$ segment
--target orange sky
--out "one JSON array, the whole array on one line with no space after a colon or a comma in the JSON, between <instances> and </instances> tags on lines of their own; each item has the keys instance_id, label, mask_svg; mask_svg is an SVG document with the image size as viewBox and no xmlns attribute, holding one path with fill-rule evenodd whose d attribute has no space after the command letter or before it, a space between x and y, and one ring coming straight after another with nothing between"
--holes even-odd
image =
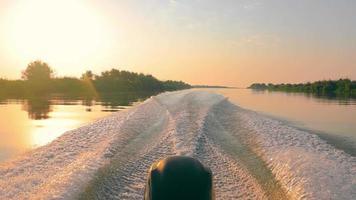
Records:
<instances>
[{"instance_id":1,"label":"orange sky","mask_svg":"<svg viewBox=\"0 0 356 200\"><path fill-rule=\"evenodd\" d=\"M229 1L208 0L204 1L194 0L164 0L146 1L130 0L116 1L112 0L106 1L63 0L59 1L35 0L0 0L0 73L0 77L11 78L20 78L20 73L31 60L40 59L50 64L55 70L58 76L78 76L87 69L97 73L114 67L127 70L152 74L160 79L182 80L192 84L203 84L237 86L243 87L255 82L299 82L346 77L356 79L356 14L356 2L344 0L325 3L321 0L310 1L306 0L296 1L269 0L265 1L253 0Z\"/></svg>"}]
</instances>

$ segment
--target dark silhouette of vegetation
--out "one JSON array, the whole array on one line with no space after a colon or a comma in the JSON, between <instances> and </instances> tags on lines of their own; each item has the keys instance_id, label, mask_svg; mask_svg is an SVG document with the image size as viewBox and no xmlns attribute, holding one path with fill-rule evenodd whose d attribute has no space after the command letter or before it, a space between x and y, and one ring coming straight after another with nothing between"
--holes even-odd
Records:
<instances>
[{"instance_id":1,"label":"dark silhouette of vegetation","mask_svg":"<svg viewBox=\"0 0 356 200\"><path fill-rule=\"evenodd\" d=\"M175 81L169 80L167 81L162 82L164 92L165 91L173 91L179 89L187 89L192 87L188 84L181 81Z\"/></svg>"},{"instance_id":2,"label":"dark silhouette of vegetation","mask_svg":"<svg viewBox=\"0 0 356 200\"><path fill-rule=\"evenodd\" d=\"M63 94L71 96L95 96L96 94L95 90L93 87L91 82L87 80L83 80L72 77L64 77L60 78L56 78L51 80L49 84L51 85L50 92L50 93L59 95Z\"/></svg>"},{"instance_id":3,"label":"dark silhouette of vegetation","mask_svg":"<svg viewBox=\"0 0 356 200\"><path fill-rule=\"evenodd\" d=\"M100 75L96 75L89 71L84 72L80 79L73 77L54 77L53 70L47 63L40 61L35 61L30 63L22 73L22 80L12 80L0 79L0 96L7 96L11 98L24 98L46 94L63 94L73 96L99 96L104 93L133 92L158 92L178 90L191 88L190 85L180 81L161 81L150 75L114 69L102 72Z\"/></svg>"},{"instance_id":4,"label":"dark silhouette of vegetation","mask_svg":"<svg viewBox=\"0 0 356 200\"><path fill-rule=\"evenodd\" d=\"M82 73L81 79L83 80L87 80L85 79L89 80L93 80L94 78L94 73L93 75L92 71L88 70L83 74Z\"/></svg>"},{"instance_id":5,"label":"dark silhouette of vegetation","mask_svg":"<svg viewBox=\"0 0 356 200\"><path fill-rule=\"evenodd\" d=\"M47 81L51 79L53 75L53 71L49 66L48 64L39 60L38 60L28 64L27 68L22 72L22 77L24 80L33 81Z\"/></svg>"},{"instance_id":6,"label":"dark silhouette of vegetation","mask_svg":"<svg viewBox=\"0 0 356 200\"><path fill-rule=\"evenodd\" d=\"M12 80L0 79L0 98L3 97L7 97L12 98L19 99L24 97L26 92L25 83L23 80Z\"/></svg>"},{"instance_id":7,"label":"dark silhouette of vegetation","mask_svg":"<svg viewBox=\"0 0 356 200\"><path fill-rule=\"evenodd\" d=\"M38 60L28 64L27 68L22 72L22 78L25 80L27 88L26 89L32 94L40 94L44 92L48 92L50 88L50 84L48 84L53 76L53 71L49 66L48 64L39 60Z\"/></svg>"},{"instance_id":8,"label":"dark silhouette of vegetation","mask_svg":"<svg viewBox=\"0 0 356 200\"><path fill-rule=\"evenodd\" d=\"M151 75L145 75L141 73L140 74L126 71L122 71L115 69L110 70L102 72L101 75L95 76L94 84L98 92L110 92L125 91L123 92L132 91L163 91L163 83Z\"/></svg>"},{"instance_id":9,"label":"dark silhouette of vegetation","mask_svg":"<svg viewBox=\"0 0 356 200\"><path fill-rule=\"evenodd\" d=\"M340 79L338 80L329 80L317 81L312 83L308 82L309 83L289 84L274 84L256 83L252 84L249 88L251 89L262 90L276 91L295 92L311 93L320 96L328 96L351 97L356 97L356 81L352 81L349 79Z\"/></svg>"}]
</instances>

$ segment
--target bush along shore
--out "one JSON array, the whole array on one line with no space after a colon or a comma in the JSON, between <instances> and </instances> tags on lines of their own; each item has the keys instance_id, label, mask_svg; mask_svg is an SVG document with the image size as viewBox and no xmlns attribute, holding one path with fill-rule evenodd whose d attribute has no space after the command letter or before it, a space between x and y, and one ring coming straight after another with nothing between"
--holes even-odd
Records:
<instances>
[{"instance_id":1,"label":"bush along shore","mask_svg":"<svg viewBox=\"0 0 356 200\"><path fill-rule=\"evenodd\" d=\"M38 60L30 63L22 73L22 79L18 80L14 80L0 79L0 96L4 97L5 96L12 98L25 98L28 96L32 96L48 94L61 94L77 96L92 96L104 93L135 92L160 92L187 89L191 88L190 85L181 81L175 81L171 80L163 81L159 80L151 75L126 71L122 70L114 69L102 72L98 76L90 71L86 71L80 78L70 77L55 77L52 68L46 63Z\"/></svg>"},{"instance_id":2,"label":"bush along shore","mask_svg":"<svg viewBox=\"0 0 356 200\"><path fill-rule=\"evenodd\" d=\"M247 88L258 90L280 91L289 92L299 92L312 94L320 96L328 96L347 97L351 97L356 98L356 82L349 79L341 79L337 80L325 80L312 82L293 84L287 84L281 83L283 84L261 83L254 83Z\"/></svg>"}]
</instances>

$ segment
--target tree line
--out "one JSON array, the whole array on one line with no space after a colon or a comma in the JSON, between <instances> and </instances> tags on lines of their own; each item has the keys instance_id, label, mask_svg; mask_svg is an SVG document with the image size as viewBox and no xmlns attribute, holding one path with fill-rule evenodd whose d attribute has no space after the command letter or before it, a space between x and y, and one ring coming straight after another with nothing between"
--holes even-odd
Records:
<instances>
[{"instance_id":1,"label":"tree line","mask_svg":"<svg viewBox=\"0 0 356 200\"><path fill-rule=\"evenodd\" d=\"M261 90L279 91L292 92L298 92L309 93L322 96L337 96L352 97L356 97L356 82L349 79L341 79L337 80L324 80L312 82L293 84L277 84L267 83L269 84L261 83L254 83L249 87L250 89Z\"/></svg>"},{"instance_id":2,"label":"tree line","mask_svg":"<svg viewBox=\"0 0 356 200\"><path fill-rule=\"evenodd\" d=\"M14 80L0 79L0 96L9 95L13 97L22 97L30 95L59 94L64 94L80 96L81 95L96 95L102 93L131 92L158 92L178 90L192 88L189 84L179 81L167 80L169 81L162 81L149 74L138 73L115 69L102 72L98 76L90 71L86 71L80 78L70 77L55 77L53 69L46 63L38 60L28 64L27 68L22 73L22 80Z\"/></svg>"}]
</instances>

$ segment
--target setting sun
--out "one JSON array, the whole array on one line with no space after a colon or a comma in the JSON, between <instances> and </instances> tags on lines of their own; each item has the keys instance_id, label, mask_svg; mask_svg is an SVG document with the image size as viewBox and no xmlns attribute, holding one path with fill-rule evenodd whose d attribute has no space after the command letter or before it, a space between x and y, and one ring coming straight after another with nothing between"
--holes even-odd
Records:
<instances>
[{"instance_id":1,"label":"setting sun","mask_svg":"<svg viewBox=\"0 0 356 200\"><path fill-rule=\"evenodd\" d=\"M7 36L7 47L15 58L22 60L44 59L56 63L61 63L61 66L73 67L73 65L81 65L83 61L90 57L92 62L110 47L111 38L110 33L109 21L105 20L105 17L86 1L74 1L68 0L58 1L36 0L34 1L19 1L10 6L5 19Z\"/></svg>"}]
</instances>

